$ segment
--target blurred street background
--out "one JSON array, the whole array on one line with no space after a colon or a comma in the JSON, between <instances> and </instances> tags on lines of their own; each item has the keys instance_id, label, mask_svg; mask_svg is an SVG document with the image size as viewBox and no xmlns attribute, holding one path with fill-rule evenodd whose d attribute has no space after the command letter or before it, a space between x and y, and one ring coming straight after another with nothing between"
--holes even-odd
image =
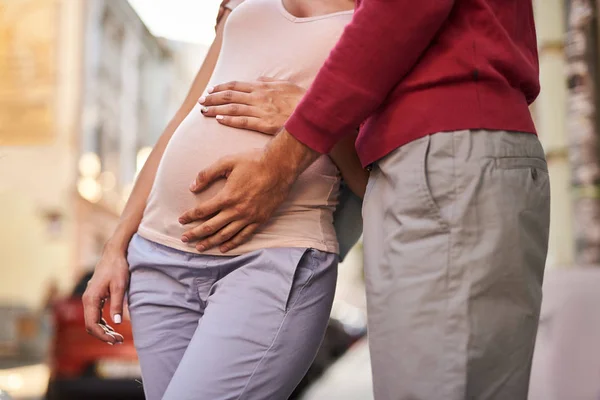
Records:
<instances>
[{"instance_id":1,"label":"blurred street background","mask_svg":"<svg viewBox=\"0 0 600 400\"><path fill-rule=\"evenodd\" d=\"M157 138L182 101L212 41L219 0L0 0L0 388L16 399L44 399L50 375L81 376L83 386L95 379L133 383L124 390L139 390L139 369L130 348L112 351L88 347L79 339L81 290L113 229L137 175ZM547 155L552 189L552 219L544 304L530 398L543 400L600 399L600 302L600 180L599 132L596 115L599 84L598 9L595 0L535 0L542 93L531 109ZM333 315L322 353L296 395L307 400L327 399L362 400L372 399L368 352L365 342L365 301L362 274L362 249L359 243L341 267ZM66 338L62 346L75 346L73 359L58 365L67 350L52 344L57 330ZM86 352L93 355L93 365L87 363Z\"/></svg>"}]
</instances>

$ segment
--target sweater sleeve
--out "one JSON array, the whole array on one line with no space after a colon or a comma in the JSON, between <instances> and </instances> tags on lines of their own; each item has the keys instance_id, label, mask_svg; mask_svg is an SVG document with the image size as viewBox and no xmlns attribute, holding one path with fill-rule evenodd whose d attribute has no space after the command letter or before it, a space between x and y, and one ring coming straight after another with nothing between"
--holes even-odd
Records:
<instances>
[{"instance_id":1,"label":"sweater sleeve","mask_svg":"<svg viewBox=\"0 0 600 400\"><path fill-rule=\"evenodd\" d=\"M412 68L431 42L448 17L455 0L363 0L312 85L286 124L286 130L304 144L321 153L329 153L334 145L344 136L355 129L369 115L382 104L389 93Z\"/></svg>"}]
</instances>

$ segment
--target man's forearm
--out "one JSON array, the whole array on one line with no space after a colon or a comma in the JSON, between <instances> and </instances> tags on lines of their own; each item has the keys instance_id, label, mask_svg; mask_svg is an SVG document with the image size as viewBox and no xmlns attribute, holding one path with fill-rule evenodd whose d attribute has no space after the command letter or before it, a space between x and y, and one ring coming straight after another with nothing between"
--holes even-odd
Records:
<instances>
[{"instance_id":1,"label":"man's forearm","mask_svg":"<svg viewBox=\"0 0 600 400\"><path fill-rule=\"evenodd\" d=\"M266 147L263 157L270 165L279 165L282 169L281 174L292 183L296 180L299 175L305 170L317 159L322 155L295 138L283 128Z\"/></svg>"}]
</instances>

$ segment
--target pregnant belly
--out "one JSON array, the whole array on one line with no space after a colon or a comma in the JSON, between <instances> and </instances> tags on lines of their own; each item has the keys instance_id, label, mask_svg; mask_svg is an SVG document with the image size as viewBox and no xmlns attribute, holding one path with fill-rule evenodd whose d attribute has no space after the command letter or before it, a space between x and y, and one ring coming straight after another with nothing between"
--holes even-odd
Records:
<instances>
[{"instance_id":1,"label":"pregnant belly","mask_svg":"<svg viewBox=\"0 0 600 400\"><path fill-rule=\"evenodd\" d=\"M168 237L179 238L184 231L202 222L199 221L183 228L177 220L183 213L212 198L221 190L225 183L225 179L217 181L197 195L189 191L189 187L199 172L225 156L262 148L271 140L271 136L250 131L231 128L220 125L213 119L204 117L196 107L179 127L168 144L158 169L153 188L148 201L142 225ZM331 214L335 206L334 202L337 195L337 170L328 157L323 156L303 173L295 184L288 198L267 224L260 231L274 233L284 230L281 225L295 224L299 220L314 220L314 226L306 230L318 234L322 227L321 216L323 212Z\"/></svg>"},{"instance_id":2,"label":"pregnant belly","mask_svg":"<svg viewBox=\"0 0 600 400\"><path fill-rule=\"evenodd\" d=\"M181 124L171 139L166 149L160 164L155 182L155 191L163 194L161 201L163 207L172 208L178 212L183 212L201 202L213 197L223 185L225 181L218 181L200 194L192 194L188 188L199 172L225 156L262 148L267 144L271 137L260 133L232 128L221 125L212 118L204 117L196 106Z\"/></svg>"}]
</instances>

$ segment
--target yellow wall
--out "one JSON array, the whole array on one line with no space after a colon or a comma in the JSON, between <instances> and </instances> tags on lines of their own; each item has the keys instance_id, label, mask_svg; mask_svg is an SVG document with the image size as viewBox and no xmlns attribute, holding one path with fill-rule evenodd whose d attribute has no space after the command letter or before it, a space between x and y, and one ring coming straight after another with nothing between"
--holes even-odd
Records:
<instances>
[{"instance_id":1,"label":"yellow wall","mask_svg":"<svg viewBox=\"0 0 600 400\"><path fill-rule=\"evenodd\" d=\"M55 107L56 130L52 143L17 147L0 146L0 301L33 306L39 305L44 294L46 280L53 275L63 288L71 285L75 239L75 225L74 186L76 167L79 103L81 82L83 2L76 0L57 0L59 17L57 45L57 84ZM61 229L56 235L51 232L46 215L50 212L57 212L63 215ZM38 0L45 5L49 0Z\"/></svg>"},{"instance_id":2,"label":"yellow wall","mask_svg":"<svg viewBox=\"0 0 600 400\"><path fill-rule=\"evenodd\" d=\"M32 306L38 306L51 278L55 278L62 283L66 283L70 272L70 254L71 248L67 232L61 239L53 239L48 236L45 222L37 213L38 209L31 197L13 192L0 193L0 218L2 225L0 232L0 302L14 304ZM65 226L65 231L69 232L69 226Z\"/></svg>"}]
</instances>

